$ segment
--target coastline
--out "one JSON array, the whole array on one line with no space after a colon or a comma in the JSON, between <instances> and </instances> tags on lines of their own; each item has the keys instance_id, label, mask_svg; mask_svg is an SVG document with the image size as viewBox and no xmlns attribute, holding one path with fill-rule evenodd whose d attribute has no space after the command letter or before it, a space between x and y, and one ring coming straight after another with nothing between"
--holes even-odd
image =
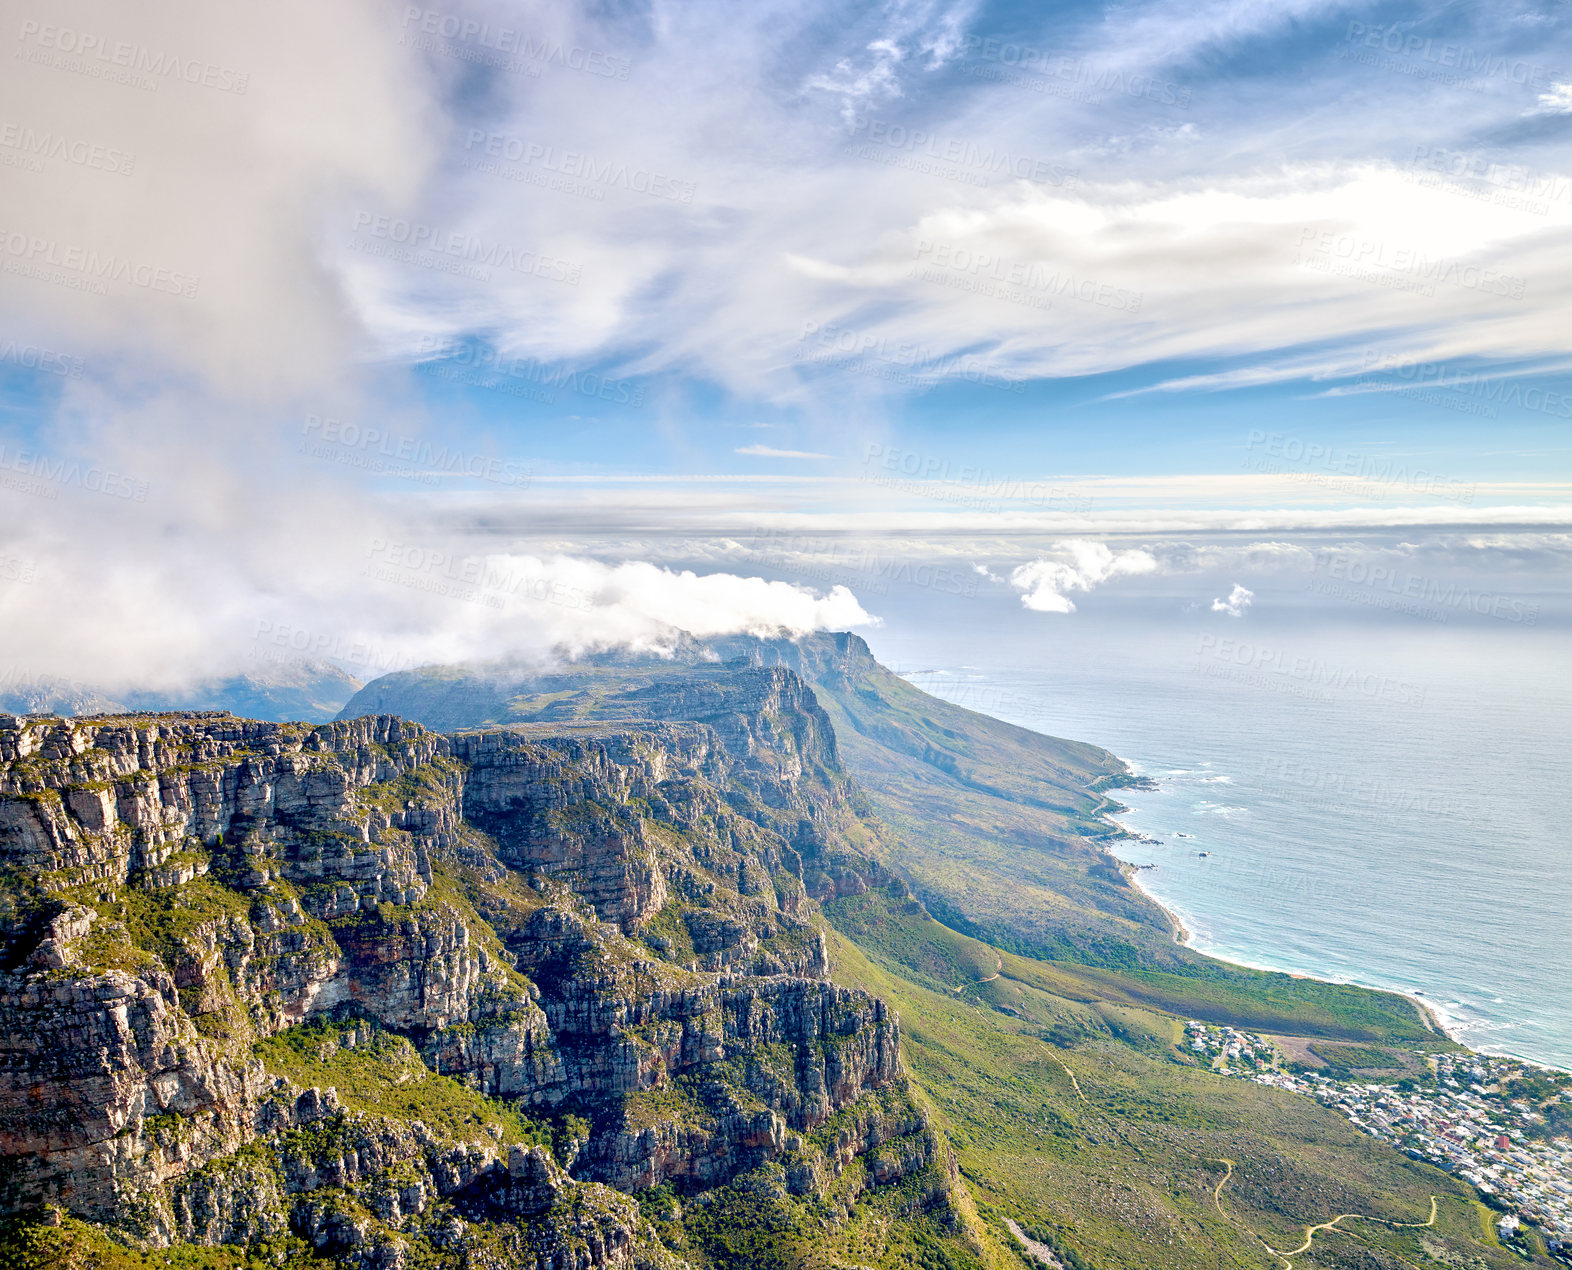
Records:
<instances>
[{"instance_id":1,"label":"coastline","mask_svg":"<svg viewBox=\"0 0 1572 1270\"><path fill-rule=\"evenodd\" d=\"M1448 1013L1445 1007L1407 989L1351 978L1332 978L1301 969L1254 961L1212 950L1197 943L1195 929L1203 924L1178 908L1173 902L1159 897L1140 877L1145 870L1120 857L1113 849L1114 842L1156 841L1116 819L1133 809L1117 802L1099 815L1114 833L1111 839L1101 842L1101 849L1138 891L1168 918L1175 943L1224 964L1335 984L1346 984L1403 997L1412 1004L1428 1028L1468 1051L1490 1057L1505 1057L1546 1071L1572 1071L1541 1060L1505 1051L1497 1053L1473 1048L1462 1036L1464 1023ZM1134 780L1122 788L1158 790L1160 785L1133 761L1116 755Z\"/></svg>"},{"instance_id":2,"label":"coastline","mask_svg":"<svg viewBox=\"0 0 1572 1270\"><path fill-rule=\"evenodd\" d=\"M1333 984L1347 984L1403 997L1413 1005L1428 1027L1437 1033L1473 1052L1454 1030L1459 1024L1448 1025L1444 1009L1402 989L1365 982L1355 979L1329 979L1306 971L1258 962L1249 961L1210 950L1195 943L1193 934L1186 925L1184 915L1169 902L1162 899L1140 880L1140 870L1131 869L1128 874L1136 887L1149 901L1162 910L1176 930L1175 943L1202 955L1225 964ZM1552 1070L1559 1070L1541 1062L1512 1055L1513 1059ZM1118 864L1127 864L1109 849L1107 853Z\"/></svg>"},{"instance_id":3,"label":"coastline","mask_svg":"<svg viewBox=\"0 0 1572 1270\"><path fill-rule=\"evenodd\" d=\"M1547 1188L1544 1177L1565 1177L1572 1158L1565 1135L1537 1142L1523 1133L1546 1121L1508 1089L1506 1078L1536 1071L1566 1076L1567 1070L1527 1057L1476 1050L1447 1025L1445 1010L1409 993L1351 980L1332 980L1268 966L1250 967L1325 983L1345 983L1401 996L1417 1008L1423 1021L1458 1048L1435 1051L1417 1050L1429 1068L1438 1096L1430 1097L1413 1080L1390 1083L1367 1074L1357 1079L1348 1070L1306 1070L1289 1063L1287 1075L1280 1071L1278 1057L1288 1051L1287 1033L1265 1037L1272 1053L1271 1070L1263 1074L1257 1064L1256 1036L1203 1022L1187 1022L1185 1034L1224 1077L1252 1080L1310 1098L1344 1115L1353 1126L1397 1151L1449 1174L1473 1188L1475 1205L1536 1229L1548 1248L1571 1248L1572 1210ZM1469 1108L1440 1088L1443 1082L1466 1098L1470 1089L1479 1096ZM1142 886L1142 893L1175 921L1174 911ZM1251 964L1196 949L1198 953L1229 965ZM1242 1042L1249 1061L1230 1066L1227 1055L1238 1054ZM1442 1138L1424 1136L1438 1122L1447 1127ZM1521 1119L1509 1120L1503 1115L1509 1107L1525 1112ZM1453 1136L1453 1121L1467 1121L1460 1139Z\"/></svg>"},{"instance_id":4,"label":"coastline","mask_svg":"<svg viewBox=\"0 0 1572 1270\"><path fill-rule=\"evenodd\" d=\"M1198 688L1186 662L1166 663L1143 644L1124 650L1129 662L1117 676L1102 665L1047 665L1029 649L986 666L971 664L912 677L918 687L1046 736L1076 739L1101 751L1082 780L1099 813L1079 827L1104 866L1155 863L1150 875L1124 880L1149 934L1185 927L1180 943L1225 962L1363 985L1425 1003L1427 1023L1476 1052L1572 1072L1572 946L1566 942L1563 891L1572 863L1552 777L1572 735L1566 712L1532 710L1538 721L1527 767L1509 756L1517 716L1505 697L1480 716L1463 679L1439 678L1432 741L1453 764L1425 762L1392 712L1361 700L1314 708L1276 694L1218 692L1214 708L1195 709L1213 690ZM1161 846L1113 840L1131 829L1160 840ZM1466 760L1481 736L1492 742L1475 764ZM1129 787L1144 776L1161 782L1156 793ZM1132 809L1107 822L1114 800Z\"/></svg>"}]
</instances>

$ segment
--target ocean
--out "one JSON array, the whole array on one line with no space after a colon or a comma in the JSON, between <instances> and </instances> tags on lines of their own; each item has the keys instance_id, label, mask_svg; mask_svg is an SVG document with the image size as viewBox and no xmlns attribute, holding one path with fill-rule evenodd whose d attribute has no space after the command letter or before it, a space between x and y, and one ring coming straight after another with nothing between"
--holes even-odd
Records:
<instances>
[{"instance_id":1,"label":"ocean","mask_svg":"<svg viewBox=\"0 0 1572 1270\"><path fill-rule=\"evenodd\" d=\"M1572 841L1567 830L1572 783L1572 665L1564 635L1505 626L1415 634L1345 627L1310 630L1194 620L1161 635L1122 633L1120 627L1042 629L1023 640L1017 622L987 638L905 639L890 665L933 694L1038 731L1100 744L1158 783L1155 792L1121 791L1123 825L1148 840L1121 843L1117 854L1140 867L1139 884L1180 918L1195 948L1235 962L1403 991L1428 1002L1455 1037L1473 1048L1572 1070Z\"/></svg>"}]
</instances>

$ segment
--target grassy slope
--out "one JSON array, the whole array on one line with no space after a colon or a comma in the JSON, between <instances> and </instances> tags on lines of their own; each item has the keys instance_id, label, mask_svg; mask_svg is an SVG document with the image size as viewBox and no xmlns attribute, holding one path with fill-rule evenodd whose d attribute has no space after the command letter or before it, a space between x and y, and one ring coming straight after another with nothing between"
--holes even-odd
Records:
<instances>
[{"instance_id":1,"label":"grassy slope","mask_svg":"<svg viewBox=\"0 0 1572 1270\"><path fill-rule=\"evenodd\" d=\"M843 757L892 833L890 859L945 925L917 904L881 891L831 904L838 980L874 991L901 1011L906 1062L973 1187L989 1262L1009 1262L1005 1217L1059 1249L1071 1268L1281 1266L1262 1244L1297 1248L1308 1225L1351 1211L1405 1223L1424 1220L1432 1193L1440 1199L1435 1227L1405 1232L1361 1221L1321 1235L1295 1265L1382 1268L1413 1266L1505 1267L1521 1263L1496 1243L1490 1218L1467 1186L1366 1136L1310 1099L1214 1075L1180 1047L1180 1018L1197 1017L1296 1036L1343 1038L1364 1043L1443 1046L1410 1003L1388 994L1232 967L1176 946L1167 916L1126 882L1099 849L1107 797L1125 774L1118 760L1098 748L1044 737L929 697L842 644L838 661L804 656L797 662L835 724ZM1218 1207L1225 1157L1235 1166Z\"/></svg>"},{"instance_id":2,"label":"grassy slope","mask_svg":"<svg viewBox=\"0 0 1572 1270\"><path fill-rule=\"evenodd\" d=\"M1423 1038L1428 1027L1415 1006L1399 997L1230 966L1179 946L1168 914L1134 887L1101 848L1112 831L1103 816L1115 805L1106 792L1129 779L1122 761L1096 746L1041 735L930 696L879 665L857 636L826 634L793 641L712 640L716 655L789 665L810 682L833 724L844 762L890 829L884 854L941 921L1020 957L1055 963L1029 972L1078 980L1076 993L1162 1008L1237 1025L1357 1040ZM438 728L533 722L564 726L640 712L636 689L668 679L729 676L726 664L678 660L569 666L525 681L486 669L428 668L385 677L365 687L344 715L384 709Z\"/></svg>"},{"instance_id":3,"label":"grassy slope","mask_svg":"<svg viewBox=\"0 0 1572 1270\"><path fill-rule=\"evenodd\" d=\"M1150 956L1165 956L1173 934L1165 915L1128 886L1086 836L1109 832L1096 816L1113 805L1086 787L1100 778L1118 777L1123 765L1096 747L1051 739L938 701L880 667L841 691L816 683L817 694L834 722L844 758L900 841L893 862L907 874L926 901L999 944L1013 938L1021 952L1128 960L1138 949Z\"/></svg>"},{"instance_id":4,"label":"grassy slope","mask_svg":"<svg viewBox=\"0 0 1572 1270\"><path fill-rule=\"evenodd\" d=\"M1123 763L1101 748L1041 735L935 699L869 659L853 676L814 674L816 693L835 725L844 762L868 794L878 815L895 830L889 862L907 877L928 908L945 923L1010 953L1017 978L1057 983L1056 991L1140 1004L1236 1025L1364 1040L1425 1038L1430 1030L1417 1008L1399 996L1231 966L1177 945L1168 915L1128 882L1100 848L1110 830L1100 817L1115 805L1102 791L1126 778Z\"/></svg>"},{"instance_id":5,"label":"grassy slope","mask_svg":"<svg viewBox=\"0 0 1572 1270\"><path fill-rule=\"evenodd\" d=\"M1108 1000L1085 1001L1045 990L1012 958L946 929L913 905L876 893L830 905L831 920L843 932L833 945L837 981L876 992L900 1011L906 1066L933 1106L990 1229L1009 1216L1034 1236L1065 1251L1067 1263L1117 1270L1281 1266L1238 1222L1280 1248L1298 1247L1307 1226L1348 1210L1404 1222L1425 1220L1432 1193L1440 1198L1435 1228L1406 1233L1353 1222L1353 1234L1318 1235L1314 1256L1295 1259L1297 1266L1396 1267L1406 1264L1503 1267L1523 1264L1498 1246L1469 1188L1427 1165L1411 1161L1307 1098L1212 1074L1197 1066L1177 1044L1182 1030L1175 1016ZM1226 1158L1236 1162L1220 1214L1213 1198Z\"/></svg>"}]
</instances>

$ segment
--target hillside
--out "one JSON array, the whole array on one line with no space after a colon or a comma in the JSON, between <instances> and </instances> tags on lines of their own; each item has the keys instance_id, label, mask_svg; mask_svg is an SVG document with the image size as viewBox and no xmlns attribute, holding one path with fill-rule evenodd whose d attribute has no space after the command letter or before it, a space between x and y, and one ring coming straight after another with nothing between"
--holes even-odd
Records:
<instances>
[{"instance_id":1,"label":"hillside","mask_svg":"<svg viewBox=\"0 0 1572 1270\"><path fill-rule=\"evenodd\" d=\"M877 994L900 1012L907 1069L934 1108L934 1124L951 1144L979 1213L992 1225L1010 1223L1072 1270L1212 1270L1220 1266L1281 1270L1285 1261L1264 1248L1296 1249L1311 1227L1348 1212L1369 1218L1314 1237L1313 1255L1288 1259L1293 1266L1365 1270L1523 1267L1524 1259L1498 1244L1492 1213L1468 1184L1361 1133L1339 1113L1299 1095L1215 1075L1186 1049L1181 1018L1128 999L1104 994L1039 962L1011 956L947 929L897 892L873 890L826 906L839 935L830 945L836 980Z\"/></svg>"},{"instance_id":2,"label":"hillside","mask_svg":"<svg viewBox=\"0 0 1572 1270\"><path fill-rule=\"evenodd\" d=\"M744 665L788 667L809 683L834 728L840 755L885 833L882 859L909 884L930 912L952 928L1029 958L1059 964L1090 991L1232 1023L1358 1039L1429 1037L1432 1029L1416 1007L1402 997L1228 965L1178 945L1169 915L1134 886L1104 846L1120 832L1103 817L1119 805L1109 793L1133 781L1120 759L1097 746L1041 735L930 696L882 667L858 636L838 632L789 641L731 637L690 646L674 659L564 667L530 674L491 667L425 668L375 679L350 700L342 715L388 710L442 729L569 719L703 718L676 684L714 684Z\"/></svg>"},{"instance_id":3,"label":"hillside","mask_svg":"<svg viewBox=\"0 0 1572 1270\"><path fill-rule=\"evenodd\" d=\"M0 720L0 1206L12 1219L0 1236L3 1265L132 1266L165 1247L185 1265L551 1267L791 1264L809 1229L816 1262L845 1249L895 1266L932 1247L959 1268L989 1254L968 1220L947 1155L900 1066L898 1019L877 997L830 983L820 902L888 878L869 849L876 835L849 800L827 719L795 676L777 669L733 674L711 705L711 722L440 735L387 715L315 727L249 721L217 713Z\"/></svg>"},{"instance_id":4,"label":"hillside","mask_svg":"<svg viewBox=\"0 0 1572 1270\"><path fill-rule=\"evenodd\" d=\"M0 720L0 1205L0 1261L32 1269L292 1267L775 1270L969 1270L1275 1267L1309 1228L1349 1211L1365 1224L1316 1237L1312 1263L1350 1270L1516 1266L1470 1187L1367 1136L1312 1099L1218 1076L1182 1042L1189 1016L1362 1042L1361 1054L1451 1051L1400 997L1223 967L1174 947L1161 916L1110 901L1128 889L1098 849L1107 789L1126 778L1116 758L933 702L873 664L862 643L844 635L795 645L744 641L651 666L618 659L527 678L451 670L378 680L356 699L442 711L446 735L384 713L317 726L259 723L220 713ZM937 903L972 904L981 929L1022 879L1067 880L1056 958L1026 955L939 922L905 879L926 877ZM972 846L983 887L946 896L954 842L985 844L996 803L1042 837L1011 881L987 876L993 857ZM1107 930L1140 955L1097 960Z\"/></svg>"}]
</instances>

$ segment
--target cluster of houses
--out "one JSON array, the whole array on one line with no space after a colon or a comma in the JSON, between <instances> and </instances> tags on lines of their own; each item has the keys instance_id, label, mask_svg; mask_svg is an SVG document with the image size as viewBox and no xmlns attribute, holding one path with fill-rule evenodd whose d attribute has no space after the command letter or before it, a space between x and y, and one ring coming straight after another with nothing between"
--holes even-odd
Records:
<instances>
[{"instance_id":1,"label":"cluster of houses","mask_svg":"<svg viewBox=\"0 0 1572 1270\"><path fill-rule=\"evenodd\" d=\"M1210 1059L1213 1067L1225 1074L1240 1075L1275 1069L1278 1062L1278 1052L1273 1043L1260 1034L1237 1030L1231 1027L1211 1025L1192 1020L1186 1024L1186 1037L1191 1050Z\"/></svg>"},{"instance_id":2,"label":"cluster of houses","mask_svg":"<svg viewBox=\"0 0 1572 1270\"><path fill-rule=\"evenodd\" d=\"M1504 1086L1524 1077L1545 1075L1544 1071L1515 1060L1467 1053L1416 1056L1417 1079L1339 1079L1287 1065L1278 1047L1259 1034L1190 1021L1185 1029L1189 1047L1223 1073L1302 1093L1339 1110L1359 1129L1464 1178L1506 1213L1498 1223L1503 1240L1516 1238L1526 1220L1539 1228L1552 1252L1572 1261L1572 1137L1545 1135L1545 1115L1531 1102L1515 1099ZM1559 1097L1572 1104L1572 1084L1563 1084Z\"/></svg>"}]
</instances>

